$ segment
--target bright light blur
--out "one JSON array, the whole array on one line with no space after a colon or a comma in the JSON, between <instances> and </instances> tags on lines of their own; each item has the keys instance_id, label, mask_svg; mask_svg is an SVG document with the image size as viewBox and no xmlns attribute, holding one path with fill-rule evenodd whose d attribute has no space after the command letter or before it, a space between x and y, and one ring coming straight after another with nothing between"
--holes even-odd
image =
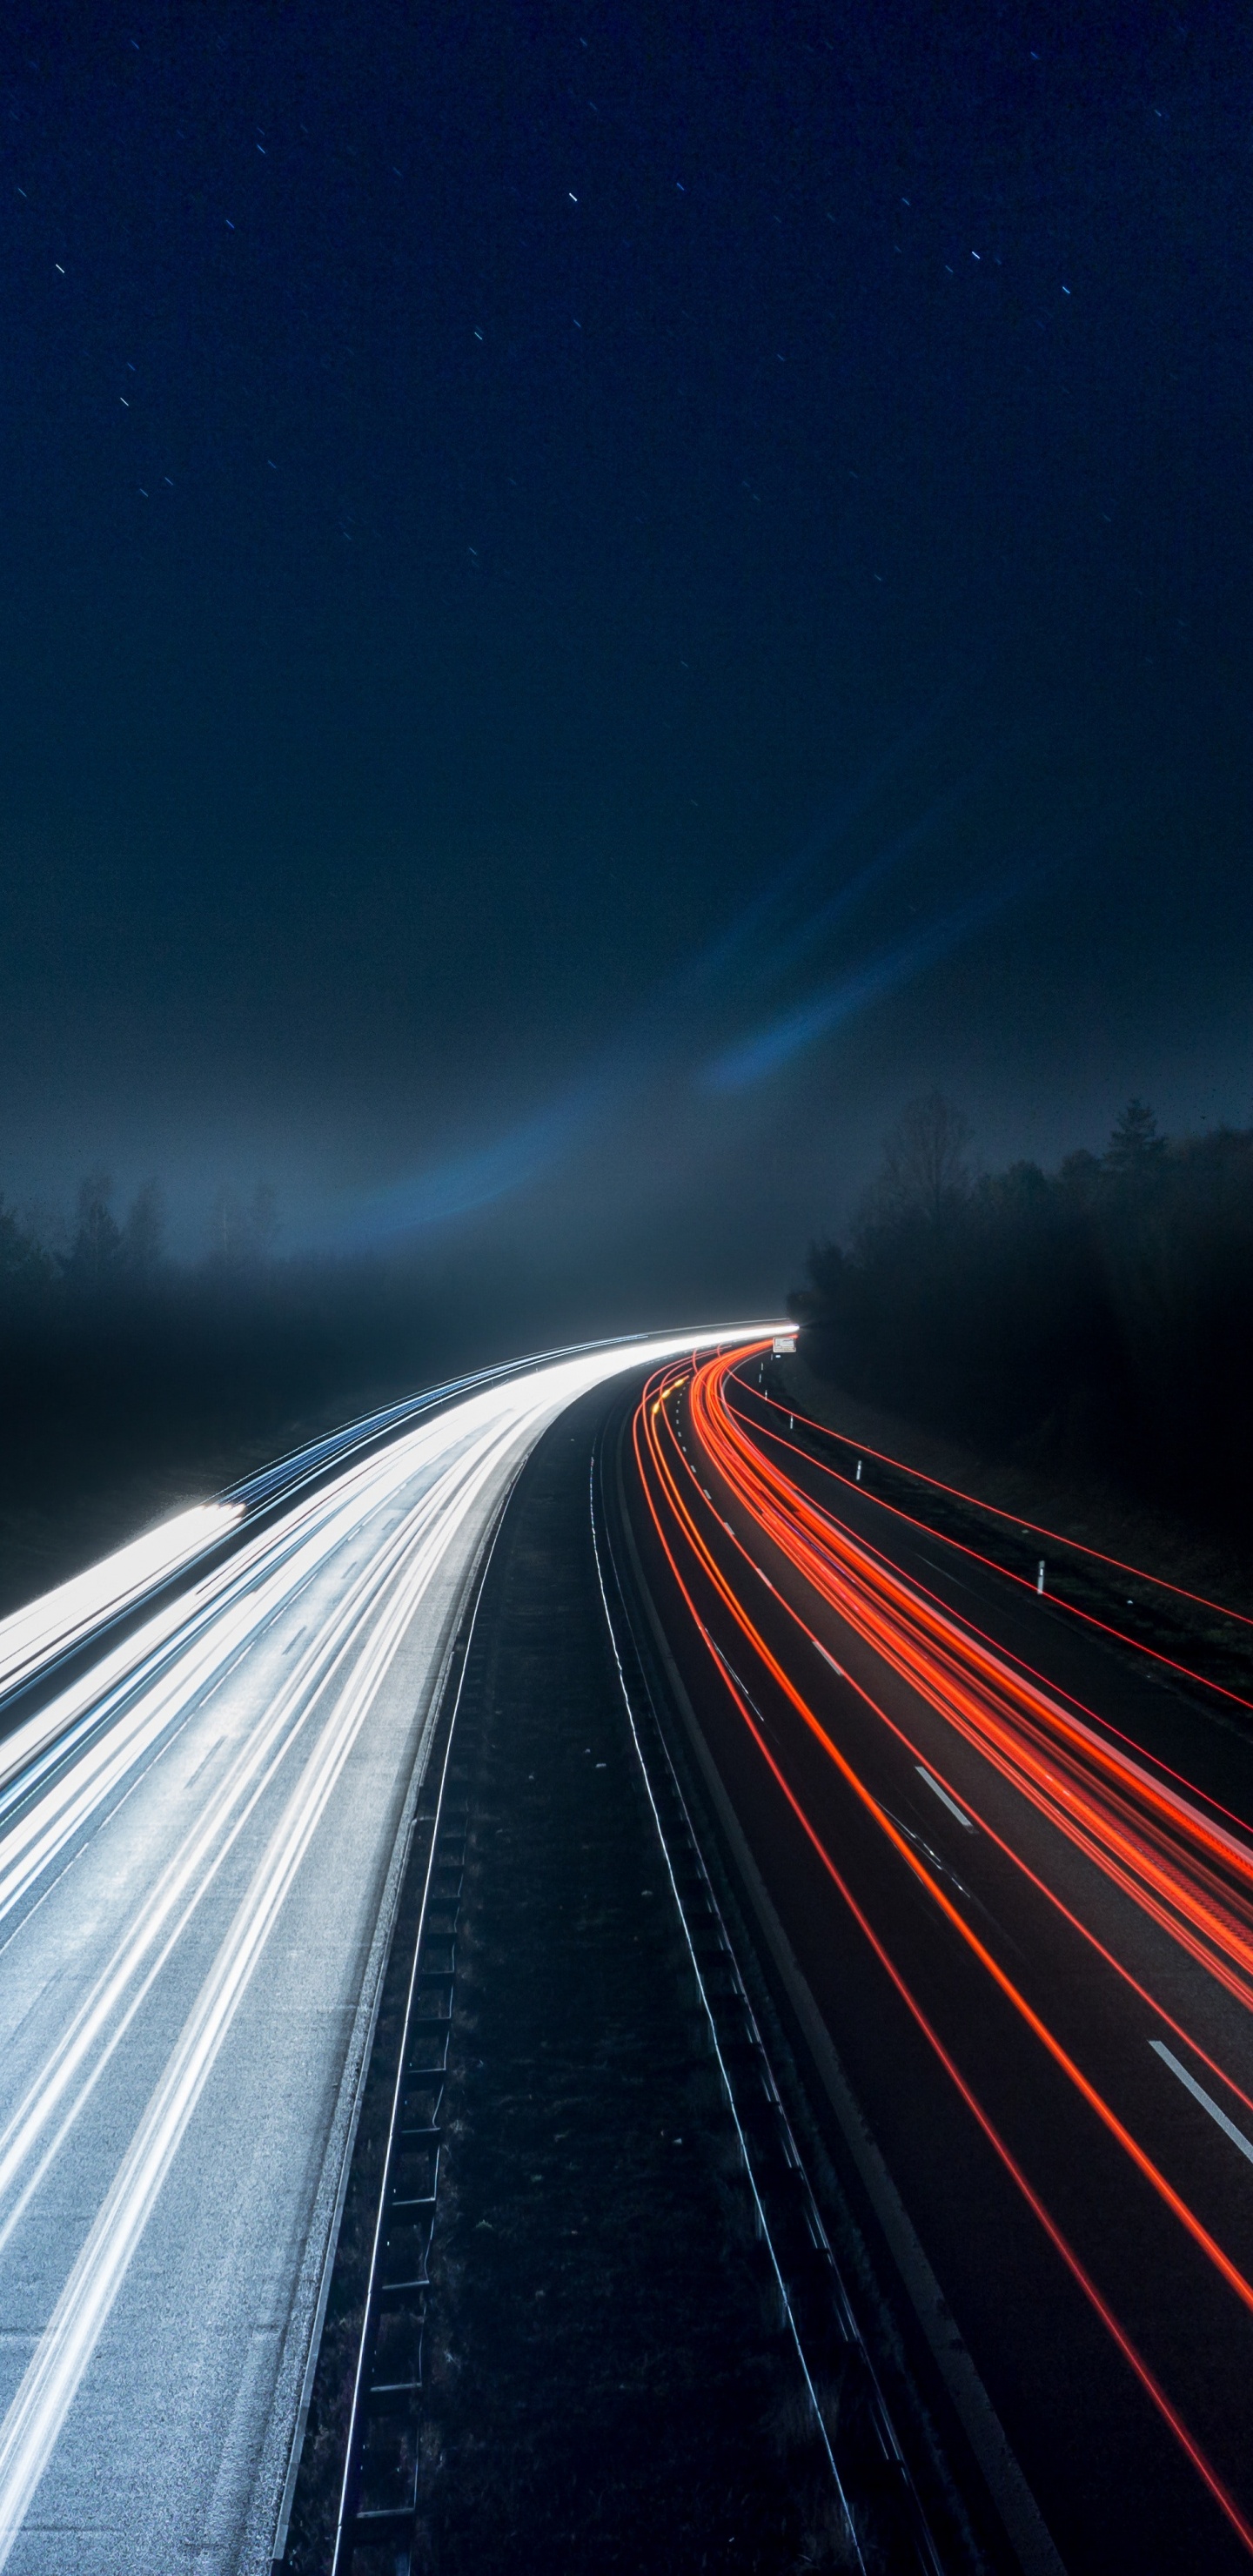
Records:
<instances>
[{"instance_id":1,"label":"bright light blur","mask_svg":"<svg viewBox=\"0 0 1253 2576\"><path fill-rule=\"evenodd\" d=\"M288 1795L241 1900L229 1897L225 1938L0 2424L0 2568L6 2565L167 2172L279 1911L417 1609L461 1551L466 1575L515 1470L549 1423L588 1389L620 1373L732 1343L760 1349L778 1327L772 1323L600 1346L561 1361L532 1364L444 1409L240 1536L237 1544L118 1640L5 1740L0 1761L0 1922L24 1900L149 1756L230 1671L247 1720L221 1737L222 1761L192 1802L180 1796L174 1774L129 1862L134 1902L94 1981L83 1976L72 2011L0 2128L0 2247L4 2247L265 1784L287 1766ZM188 1512L4 1624L7 1669L36 1658L201 1549L241 1514L239 1505ZM278 1617L299 1599L310 1614L279 1660L265 1645ZM317 1597L310 1587L339 1563L341 1577ZM259 1646L263 1657L249 1685L246 1655Z\"/></svg>"},{"instance_id":2,"label":"bright light blur","mask_svg":"<svg viewBox=\"0 0 1253 2576\"><path fill-rule=\"evenodd\" d=\"M202 1553L242 1518L242 1504L215 1502L194 1506L156 1527L60 1586L34 1599L0 1622L0 1688L10 1687L34 1666L66 1648L106 1618L143 1596L156 1582Z\"/></svg>"},{"instance_id":3,"label":"bright light blur","mask_svg":"<svg viewBox=\"0 0 1253 2576\"><path fill-rule=\"evenodd\" d=\"M205 1552L245 1516L243 1503L214 1501L188 1508L0 1621L0 1692L11 1688L89 1634L101 1622L141 1600L160 1580ZM518 1375L438 1414L363 1466L358 1464L329 1490L346 1498L366 1482L379 1496L394 1479L403 1479L432 1442L441 1449L451 1437L466 1437L480 1418L524 1416L539 1406L556 1408L607 1376L675 1354L777 1331L775 1324L704 1328L638 1342L600 1345L561 1363L520 1364Z\"/></svg>"}]
</instances>

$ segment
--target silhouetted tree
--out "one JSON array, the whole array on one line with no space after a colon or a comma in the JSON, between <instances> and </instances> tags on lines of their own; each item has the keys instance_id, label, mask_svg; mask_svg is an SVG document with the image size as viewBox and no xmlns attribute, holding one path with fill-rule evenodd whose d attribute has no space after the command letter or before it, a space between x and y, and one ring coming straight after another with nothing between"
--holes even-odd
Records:
<instances>
[{"instance_id":1,"label":"silhouetted tree","mask_svg":"<svg viewBox=\"0 0 1253 2576\"><path fill-rule=\"evenodd\" d=\"M278 1236L277 1191L271 1182L258 1182L247 1202L226 1185L218 1190L214 1202L209 1241L209 1259L212 1265L227 1272L263 1267L273 1260Z\"/></svg>"},{"instance_id":2,"label":"silhouetted tree","mask_svg":"<svg viewBox=\"0 0 1253 2576\"><path fill-rule=\"evenodd\" d=\"M1026 1162L971 1184L965 1160L965 1124L935 1095L906 1112L844 1246L820 1242L809 1249L806 1285L791 1299L814 1367L856 1392L995 1444L1017 1444L1118 1472L1141 1486L1204 1497L1206 1507L1253 1520L1246 1465L1253 1432L1253 1130L1170 1141L1139 1098L1121 1112L1104 1156L1073 1152L1053 1176Z\"/></svg>"},{"instance_id":3,"label":"silhouetted tree","mask_svg":"<svg viewBox=\"0 0 1253 2576\"><path fill-rule=\"evenodd\" d=\"M1141 1098L1135 1096L1122 1111L1112 1131L1104 1159L1105 1170L1116 1179L1139 1178L1163 1163L1167 1152L1167 1141L1158 1131L1155 1114Z\"/></svg>"},{"instance_id":4,"label":"silhouetted tree","mask_svg":"<svg viewBox=\"0 0 1253 2576\"><path fill-rule=\"evenodd\" d=\"M159 1184L151 1179L137 1192L127 1212L120 1244L121 1264L131 1282L151 1284L161 1268L165 1235L164 1203Z\"/></svg>"},{"instance_id":5,"label":"silhouetted tree","mask_svg":"<svg viewBox=\"0 0 1253 2576\"><path fill-rule=\"evenodd\" d=\"M884 1144L882 1173L871 1200L873 1216L904 1217L916 1215L935 1225L965 1201L970 1192L971 1178L967 1157L971 1131L963 1114L937 1089L907 1105Z\"/></svg>"},{"instance_id":6,"label":"silhouetted tree","mask_svg":"<svg viewBox=\"0 0 1253 2576\"><path fill-rule=\"evenodd\" d=\"M63 1260L64 1277L71 1290L80 1295L99 1296L117 1285L123 1270L123 1237L109 1206L113 1185L107 1176L97 1175L85 1179L79 1186L76 1223L68 1255Z\"/></svg>"},{"instance_id":7,"label":"silhouetted tree","mask_svg":"<svg viewBox=\"0 0 1253 2576\"><path fill-rule=\"evenodd\" d=\"M52 1263L33 1233L21 1223L13 1210L0 1197L0 1294L8 1301L16 1297L31 1298L47 1290L53 1278Z\"/></svg>"}]
</instances>

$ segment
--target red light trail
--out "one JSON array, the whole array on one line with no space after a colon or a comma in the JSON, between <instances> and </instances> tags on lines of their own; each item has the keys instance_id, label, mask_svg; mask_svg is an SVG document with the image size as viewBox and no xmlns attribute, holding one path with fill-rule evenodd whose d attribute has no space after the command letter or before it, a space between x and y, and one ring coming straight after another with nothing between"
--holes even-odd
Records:
<instances>
[{"instance_id":1,"label":"red light trail","mask_svg":"<svg viewBox=\"0 0 1253 2576\"><path fill-rule=\"evenodd\" d=\"M864 1441L856 1441L763 1393L761 1400L773 1410L788 1413L790 1423L799 1423L827 1438L837 1437L864 1457L870 1457L917 1484L946 1495L1018 1531L1049 1542L1188 1603L1208 1610L1241 1626L1253 1627L1253 1616L1199 1594L1044 1525L1022 1520L1020 1516L876 1449Z\"/></svg>"},{"instance_id":2,"label":"red light trail","mask_svg":"<svg viewBox=\"0 0 1253 2576\"><path fill-rule=\"evenodd\" d=\"M1220 1808L1138 1753L947 1608L802 1490L776 1461L774 1434L752 1428L730 1400L729 1383L744 1350L657 1375L636 1412L635 1448L648 1509L683 1602L749 1737L822 1869L993 2150L1250 2555L1252 2528L958 2065L815 1824L799 1748L814 1744L890 1852L931 1900L963 1950L1244 2310L1253 2314L1253 2282L971 1924L867 1780L862 1766L812 1704L813 1681L796 1677L790 1645L832 1657L794 1597L798 1589L836 1617L1052 1830L1237 2005L1253 2006L1253 1850ZM1076 1910L1074 1869L1065 1872L1065 1896L989 1819L969 1792L863 1684L834 1665L857 1704L992 1844L1132 1994L1253 2113L1253 2099L1179 2021L1179 1978L1164 1977L1176 2010L1167 2009L1110 1938ZM710 1498L672 1418L683 1395L691 1433L753 1539L778 1552L783 1590ZM784 1733L767 1724L714 1632L728 1624L783 1715ZM749 1570L775 1602L771 1641L741 1595ZM787 1711L803 1730L793 1741L786 1733ZM726 1571L728 1537L737 1561Z\"/></svg>"}]
</instances>

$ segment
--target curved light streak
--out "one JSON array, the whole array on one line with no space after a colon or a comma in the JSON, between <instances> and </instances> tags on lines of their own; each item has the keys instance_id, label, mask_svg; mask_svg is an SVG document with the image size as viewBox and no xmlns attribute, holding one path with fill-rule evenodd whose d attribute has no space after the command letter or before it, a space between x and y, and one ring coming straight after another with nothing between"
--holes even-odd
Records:
<instances>
[{"instance_id":1,"label":"curved light streak","mask_svg":"<svg viewBox=\"0 0 1253 2576\"><path fill-rule=\"evenodd\" d=\"M610 1375L745 1335L743 1327L592 1347L548 1366L525 1366L428 1418L296 1503L104 1655L5 1744L0 1783L0 1916L15 1916L15 1939L86 1836L101 1832L207 1699L308 1597L314 1633L290 1667L270 1653L239 1696L243 1717L210 1783L196 1801L159 1804L160 1844L133 1849L93 1976L51 1980L36 2000L38 2045L24 2028L25 2068L0 2130L0 2248L7 2246L38 2194L167 1961L216 1892L208 1970L187 2013L181 2010L155 2087L140 2046L135 2124L105 2195L81 2209L82 2241L66 2245L66 2276L0 2427L0 2567L9 2558L183 2138L310 1849L419 1605L463 1567L531 1445L561 1410ZM242 1899L224 1865L259 1809L264 1823ZM29 1625L53 1650L66 1624L54 1611ZM116 1574L101 1568L98 1599L116 1597ZM271 1788L277 1813L259 1806Z\"/></svg>"},{"instance_id":2,"label":"curved light streak","mask_svg":"<svg viewBox=\"0 0 1253 2576\"><path fill-rule=\"evenodd\" d=\"M243 1515L241 1502L217 1501L193 1506L141 1536L73 1578L0 1620L0 1691L10 1690L51 1657L64 1653L107 1618L121 1613L162 1579L193 1561L228 1534Z\"/></svg>"},{"instance_id":3,"label":"curved light streak","mask_svg":"<svg viewBox=\"0 0 1253 2576\"><path fill-rule=\"evenodd\" d=\"M1021 876L992 888L847 974L717 1056L703 1069L702 1088L717 1094L737 1093L753 1086L862 1010L899 989L953 951L1024 892L1028 879Z\"/></svg>"},{"instance_id":4,"label":"curved light streak","mask_svg":"<svg viewBox=\"0 0 1253 2576\"><path fill-rule=\"evenodd\" d=\"M725 1528L671 1422L669 1399L686 1380L691 1429L730 1493L814 1591L1197 1962L1247 2006L1253 1997L1253 1851L1204 1810L1098 1734L815 1506L752 1442L728 1400L727 1382L741 1355L655 1379L635 1419L636 1452L649 1510L687 1609L747 1730L823 1867L987 2138L1245 2547L1253 2554L1253 2529L1032 2185L920 2006L826 1848L744 1690L704 1619L679 1558L737 1630L896 1856L925 1890L966 1950L1247 2312L1253 2312L1253 2286L972 1928L815 1713L728 1580L700 1526L702 1505ZM1148 2005L1194 2049L1187 2033L994 1831L993 1838ZM811 1644L828 1652L731 1531L738 1551ZM859 1697L903 1744L910 1740L856 1683ZM1239 2095L1230 2077L1199 2049L1207 2064ZM965 1786L962 1805L979 1815Z\"/></svg>"},{"instance_id":5,"label":"curved light streak","mask_svg":"<svg viewBox=\"0 0 1253 2576\"><path fill-rule=\"evenodd\" d=\"M1023 1520L1020 1515L971 1494L848 1435L801 1412L795 1405L783 1404L762 1389L758 1398L763 1404L827 1438L837 1438L864 1457L870 1457L916 1483L949 1496L1020 1531L1059 1546L1179 1599L1209 1610L1242 1626L1253 1627L1253 1616L1216 1601L1047 1526ZM846 1484L851 1481L830 1463L807 1455L807 1461ZM866 1489L870 1499L882 1503L884 1498Z\"/></svg>"},{"instance_id":6,"label":"curved light streak","mask_svg":"<svg viewBox=\"0 0 1253 2576\"><path fill-rule=\"evenodd\" d=\"M737 1498L829 1604L1062 1831L1094 1857L1245 2002L1253 2004L1253 1848L1080 1719L970 1628L963 1625L812 1502L750 1445L725 1402L727 1366L698 1370L690 1395L693 1427Z\"/></svg>"}]
</instances>

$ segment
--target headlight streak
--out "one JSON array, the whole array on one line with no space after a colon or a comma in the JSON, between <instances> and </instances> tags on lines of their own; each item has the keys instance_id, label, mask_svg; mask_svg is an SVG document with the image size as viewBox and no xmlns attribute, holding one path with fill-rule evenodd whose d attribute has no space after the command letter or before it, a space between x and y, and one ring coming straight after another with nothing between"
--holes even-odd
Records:
<instances>
[{"instance_id":1,"label":"headlight streak","mask_svg":"<svg viewBox=\"0 0 1253 2576\"><path fill-rule=\"evenodd\" d=\"M0 2568L7 2560L167 2171L226 2036L284 1896L303 1858L416 1605L505 1449L513 1447L521 1424L515 1415L502 1430L483 1437L457 1492L436 1519L434 1530L393 1588L350 1681L316 1744L92 2228L0 2431Z\"/></svg>"},{"instance_id":2,"label":"headlight streak","mask_svg":"<svg viewBox=\"0 0 1253 2576\"><path fill-rule=\"evenodd\" d=\"M174 1849L160 1854L161 1867L83 1997L25 2084L0 2133L0 2252L6 2246L120 2043L262 1799L298 1747L297 1777L113 2180L87 2234L0 2429L0 2566L6 2563L160 2190L283 1904L415 1613L453 1551L463 1547L545 1425L580 1394L608 1376L682 1349L689 1354L726 1343L726 1331L604 1346L491 1386L415 1429L294 1507L281 1524L244 1545L177 1605L165 1604L139 1635L114 1648L5 1747L9 1784L0 1799L0 1916L17 1908L73 1840L107 1823L145 1766L163 1759L184 1724L324 1571L346 1562L348 1580L291 1670L270 1681L252 1722Z\"/></svg>"},{"instance_id":3,"label":"headlight streak","mask_svg":"<svg viewBox=\"0 0 1253 2576\"><path fill-rule=\"evenodd\" d=\"M61 1654L107 1618L117 1614L144 1595L158 1581L182 1567L227 1535L244 1515L241 1502L221 1501L194 1506L146 1533L72 1579L0 1620L0 1693L9 1691L53 1656Z\"/></svg>"},{"instance_id":4,"label":"headlight streak","mask_svg":"<svg viewBox=\"0 0 1253 2576\"><path fill-rule=\"evenodd\" d=\"M433 1447L426 1430L401 1454L352 1475L350 1496L303 1507L300 1530L265 1537L210 1580L193 1606L170 1607L160 1617L155 1647L147 1633L107 1658L107 1670L131 1656L136 1666L110 1691L100 1695L101 1667L37 1716L7 1748L15 1775L0 1808L16 1812L0 1847L0 1922L11 1911L88 1819L111 1796L143 1757L224 1678L237 1660L329 1561L425 1465ZM87 1705L78 1728L67 1727L66 1718L81 1711ZM30 1759L32 1742L42 1742L38 1758Z\"/></svg>"},{"instance_id":5,"label":"headlight streak","mask_svg":"<svg viewBox=\"0 0 1253 2576\"><path fill-rule=\"evenodd\" d=\"M234 1633L247 1645L279 1608L286 1608L299 1585L296 1573L275 1588L272 1580L303 1550L308 1581L351 1530L354 1516L344 1497L358 1494L357 1525L362 1528L392 1490L388 1481L369 1481L369 1467L358 1467L329 1493L305 1500L276 1531L268 1530L241 1545L227 1563L203 1579L184 1599L163 1605L138 1632L106 1651L91 1668L0 1742L0 1826L50 1774L81 1753L88 1739L112 1725L138 1692L187 1656L198 1636L222 1619L229 1603L253 1597L257 1605L250 1616L239 1616ZM410 1474L421 1461L417 1448L407 1451ZM216 1660L221 1640L215 1639L211 1652ZM272 1591L261 1599L267 1581Z\"/></svg>"},{"instance_id":6,"label":"headlight streak","mask_svg":"<svg viewBox=\"0 0 1253 2576\"><path fill-rule=\"evenodd\" d=\"M190 1671L186 1660L202 1637L208 1638L199 1675L201 1689L216 1686L229 1668L341 1546L366 1530L371 1519L426 1462L436 1460L454 1441L470 1439L477 1423L503 1411L525 1414L537 1400L525 1391L541 1381L551 1389L545 1403L566 1402L609 1372L632 1367L667 1349L693 1352L744 1338L725 1334L663 1336L650 1342L606 1344L544 1369L526 1370L462 1400L296 1504L279 1525L253 1537L177 1602L164 1604L139 1632L110 1649L86 1672L0 1742L0 1833L12 1850L15 1818L53 1777L83 1763L94 1740L113 1732L165 1674ZM230 1605L252 1603L236 1612L233 1627L224 1623ZM0 1916L6 1910L5 1881L0 1876ZM180 1706L193 1695L179 1689Z\"/></svg>"},{"instance_id":7,"label":"headlight streak","mask_svg":"<svg viewBox=\"0 0 1253 2576\"><path fill-rule=\"evenodd\" d=\"M445 1526L453 1536L461 1521L447 1518L467 1477L477 1494L483 1455L491 1466L501 1440L516 1437L512 1421L505 1433L458 1460L420 1501L339 1606L274 1700L154 1886L95 1984L0 2135L0 2251L9 2238L143 2001L251 1815L317 1709L319 1701L361 1640L365 1622L432 1525ZM72 2085L100 2040L104 2043L37 2164L30 2163L40 2136L56 2115ZM4 2199L20 2176L23 2188L6 2212Z\"/></svg>"},{"instance_id":8,"label":"headlight streak","mask_svg":"<svg viewBox=\"0 0 1253 2576\"><path fill-rule=\"evenodd\" d=\"M275 1572L318 1530L326 1531L324 1553L339 1544L338 1519L358 1497L361 1527L392 1490L398 1463L441 1453L454 1417L463 1430L471 1403L501 1397L507 1404L542 1365L611 1365L604 1355L620 1347L625 1367L637 1354L624 1337L616 1344L586 1345L515 1368L482 1371L355 1423L266 1470L214 1503L191 1509L0 1622L0 1637L20 1629L27 1643L0 1675L0 1699L23 1687L114 1613L138 1605L155 1583L219 1542L255 1507L290 1493L281 1521L241 1540L226 1563L210 1571L178 1599L161 1604L140 1629L111 1647L103 1643L89 1670L0 1739L0 1824L37 1784L117 1716L133 1691L186 1651L193 1634L219 1616L224 1602L249 1592ZM341 1451L345 1462L329 1486L323 1477ZM380 1451L375 1444L391 1427L401 1434ZM691 1337L674 1336L673 1347L685 1346ZM70 1593L84 1615L71 1615ZM252 1641L245 1627L240 1652Z\"/></svg>"},{"instance_id":9,"label":"headlight streak","mask_svg":"<svg viewBox=\"0 0 1253 2576\"><path fill-rule=\"evenodd\" d=\"M1088 2105L1247 2310L1253 2308L1253 2287L1171 2184L980 1941L814 1715L745 1610L702 1537L697 1522L695 1496L704 1494L696 1472L684 1451L667 1409L668 1399L682 1381L677 1371L654 1381L638 1411L635 1424L635 1447L644 1492L657 1535L688 1611L746 1728L818 1859L936 2055L1077 2282L1125 2356L1147 2394L1195 2466L1243 2544L1253 2555L1253 2530L1158 2381L1027 2178L1007 2144L968 2084L846 1883L767 1742L747 1696L706 1625L678 1562L676 1546L689 1556L718 1601L726 1609L764 1667L845 1782L967 1948ZM725 1381L736 1363L707 1363L691 1372L689 1416L701 1444L755 1520L844 1618L851 1616L842 1585L832 1583L832 1567L826 1548L817 1551L805 1539L804 1498L754 1452L749 1453L725 1404ZM944 1716L955 1722L949 1700L954 1675L939 1662L927 1685L895 1656L889 1658ZM1129 1973L1120 1969L1126 1980L1195 2053L1205 2057L1186 2032L1161 2009ZM852 1683L859 1696L907 1747L911 1742L903 1730L892 1725L866 1691ZM908 1616L926 1607L897 1579L902 1606ZM881 1639L868 1622L853 1616L852 1623L883 1652ZM786 1601L780 1604L813 1646L821 1645ZM1208 1836L1213 1830L1198 1811L1180 1818ZM1220 1975L1222 1964L1198 1949L1196 1954L1212 1974ZM932 1628L947 1625L953 1645L961 1645L961 1632L951 1623L931 1619ZM883 1570L867 1556L866 1563L880 1590L883 1586ZM1234 1846L1245 1872L1250 1868L1250 1856ZM995 1832L992 1837L1012 1860L1017 1857ZM987 1751L975 1732L967 1725L960 1730ZM1093 1745L1106 1759L1116 1758L1094 1738ZM693 1498L692 1507L685 1501L680 1479L684 1480ZM1239 2089L1216 2066L1213 2070L1239 2095ZM846 1542L841 1575L854 1551ZM1084 1933L1104 1956L1109 1956L1094 1936ZM1065 1712L1049 1710L1049 1715L1067 1723ZM1016 1683L1017 1679L1006 1665L1003 1676ZM1145 1893L1138 1886L1131 1891L1143 1902ZM1180 1927L1168 1920L1167 1927L1178 1936ZM1035 1879L1024 1863L1017 1862L1028 1878ZM1153 1788L1146 1776L1135 1785ZM1097 1847L1091 1855L1100 1862L1103 1856ZM1069 1920L1077 1920L1054 1898ZM1171 1808L1184 1806L1171 1797ZM993 1658L981 1657L984 1669ZM672 1547L666 1524L676 1540ZM1233 1838L1222 1836L1224 1846Z\"/></svg>"},{"instance_id":10,"label":"headlight streak","mask_svg":"<svg viewBox=\"0 0 1253 2576\"><path fill-rule=\"evenodd\" d=\"M466 1399L450 1412L441 1413L297 1505L279 1526L256 1535L179 1602L165 1604L141 1631L115 1647L0 1745L0 1833L5 1831L0 1868L0 1920L154 1743L228 1676L230 1669L340 1549L367 1532L370 1522L417 1472L472 1435L477 1422L529 1407L525 1376ZM579 1370L605 1371L601 1357L561 1364L576 1371L575 1390L584 1382ZM624 1349L622 1366L636 1355Z\"/></svg>"}]
</instances>

